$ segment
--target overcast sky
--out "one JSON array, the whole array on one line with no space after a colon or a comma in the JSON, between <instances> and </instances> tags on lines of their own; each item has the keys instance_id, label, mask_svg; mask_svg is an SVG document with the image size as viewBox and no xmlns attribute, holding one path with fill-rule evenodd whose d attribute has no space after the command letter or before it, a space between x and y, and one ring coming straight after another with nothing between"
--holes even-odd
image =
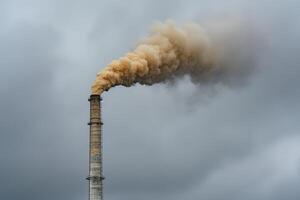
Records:
<instances>
[{"instance_id":1,"label":"overcast sky","mask_svg":"<svg viewBox=\"0 0 300 200\"><path fill-rule=\"evenodd\" d=\"M91 85L98 71L113 59L122 55L133 48L137 41L145 35L154 21L172 19L181 23L188 21L200 22L212 18L220 18L230 15L249 19L256 29L262 45L256 62L257 70L241 88L220 87L216 93L193 85L188 79L181 80L173 86L162 84L149 87L137 85L130 88L116 87L103 95L104 147L104 198L111 200L294 200L300 199L300 104L300 70L299 66L300 4L298 0L256 0L250 1L234 0L228 1L206 0L143 0L130 1L94 0L0 0L0 178L0 200L80 200L88 198L88 186L85 178L88 174L88 128L89 106L88 99Z\"/></svg>"}]
</instances>

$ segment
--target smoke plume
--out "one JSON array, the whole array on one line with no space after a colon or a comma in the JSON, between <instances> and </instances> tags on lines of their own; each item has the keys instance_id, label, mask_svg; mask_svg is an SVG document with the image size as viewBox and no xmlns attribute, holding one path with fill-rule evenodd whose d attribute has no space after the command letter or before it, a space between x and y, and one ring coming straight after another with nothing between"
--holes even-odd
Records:
<instances>
[{"instance_id":1,"label":"smoke plume","mask_svg":"<svg viewBox=\"0 0 300 200\"><path fill-rule=\"evenodd\" d=\"M175 25L171 20L164 23L157 23L152 27L152 31L149 36L142 40L133 51L107 65L97 76L92 86L92 94L100 94L115 86L121 85L129 87L137 83L149 85L175 79L185 75L189 75L194 83L208 84L222 82L231 84L236 79L240 79L245 74L249 74L252 68L253 46L248 39L250 38L244 36L249 34L237 23L231 23L215 24L205 29L194 23L189 23L180 27Z\"/></svg>"}]
</instances>

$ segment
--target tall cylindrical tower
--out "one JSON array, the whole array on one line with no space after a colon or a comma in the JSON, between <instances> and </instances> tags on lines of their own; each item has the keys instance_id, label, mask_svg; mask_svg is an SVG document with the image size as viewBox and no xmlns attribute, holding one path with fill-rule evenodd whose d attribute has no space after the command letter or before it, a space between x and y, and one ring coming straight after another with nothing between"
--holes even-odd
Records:
<instances>
[{"instance_id":1,"label":"tall cylindrical tower","mask_svg":"<svg viewBox=\"0 0 300 200\"><path fill-rule=\"evenodd\" d=\"M104 179L102 172L102 132L101 128L102 124L101 119L101 99L100 95L91 95L89 100L90 102L90 122L88 123L90 127L90 136L89 159L89 175L86 180L89 180L89 200L103 200L103 184L102 182Z\"/></svg>"}]
</instances>

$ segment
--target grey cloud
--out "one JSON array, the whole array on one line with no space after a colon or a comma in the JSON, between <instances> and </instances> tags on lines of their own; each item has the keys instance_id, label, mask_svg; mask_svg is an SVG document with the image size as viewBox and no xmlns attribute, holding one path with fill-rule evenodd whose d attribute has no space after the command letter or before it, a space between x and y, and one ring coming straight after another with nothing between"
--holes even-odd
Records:
<instances>
[{"instance_id":1,"label":"grey cloud","mask_svg":"<svg viewBox=\"0 0 300 200\"><path fill-rule=\"evenodd\" d=\"M225 199L299 199L299 164L298 159L299 105L299 78L298 55L299 43L296 39L300 30L297 24L297 1L286 1L278 3L263 1L233 1L226 3L211 1L162 1L134 1L130 3L121 1L43 1L30 1L23 3L16 1L1 1L0 7L7 12L1 12L0 49L0 89L1 93L0 116L1 135L0 146L0 199L87 199L87 183L84 179L87 174L88 162L88 103L89 87L95 77L95 73L112 59L118 57L134 46L135 41L143 36L152 21L172 18L181 22L234 12L241 12L253 19L262 35L267 47L261 51L257 73L241 88L218 87L215 95L197 89L188 79L183 79L173 86L161 84L151 87L137 86L130 88L118 87L103 95L104 145L104 172L106 177L104 188L106 199L165 199ZM21 11L17 17L16 11Z\"/></svg>"}]
</instances>

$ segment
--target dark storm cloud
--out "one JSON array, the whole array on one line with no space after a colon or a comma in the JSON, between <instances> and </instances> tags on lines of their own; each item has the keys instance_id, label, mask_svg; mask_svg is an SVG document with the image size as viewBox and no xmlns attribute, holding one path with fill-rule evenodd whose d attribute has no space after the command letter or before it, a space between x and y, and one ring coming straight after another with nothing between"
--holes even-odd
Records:
<instances>
[{"instance_id":1,"label":"dark storm cloud","mask_svg":"<svg viewBox=\"0 0 300 200\"><path fill-rule=\"evenodd\" d=\"M1 174L1 198L6 199L39 199L41 198L48 199L42 196L52 196L51 192L62 190L55 188L55 181L60 179L56 174L61 173L58 166L50 165L54 161L63 157L56 158L53 156L58 154L59 150L53 148L56 144L55 140L62 137L58 135L61 130L54 128L51 123L55 123L57 127L62 124L53 110L58 102L54 95L52 84L54 73L57 63L55 53L60 37L56 30L47 25L40 25L28 24L24 22L8 28L1 32L1 93L1 103L0 107L1 111ZM40 192L36 192L32 188L36 188ZM50 170L56 168L55 172Z\"/></svg>"},{"instance_id":2,"label":"dark storm cloud","mask_svg":"<svg viewBox=\"0 0 300 200\"><path fill-rule=\"evenodd\" d=\"M104 147L105 198L114 200L121 199L139 200L156 199L224 199L264 200L269 199L299 199L300 195L298 191L299 181L299 122L299 72L298 62L299 42L295 39L299 34L297 1L274 2L256 1L249 3L245 1L232 1L228 3L213 1L200 2L196 1L134 1L130 3L121 1L65 1L0 1L1 28L0 35L0 89L1 93L0 116L1 135L0 146L0 199L87 199L87 184L84 179L87 174L88 130L88 102L89 88L98 70L112 59L124 54L146 31L152 21L170 18L179 21L203 20L207 17L234 14L251 18L262 36L263 49L258 61L258 72L242 88L232 89L217 86L215 95L197 89L189 80L184 79L172 87L161 85L150 87L115 88L103 95Z\"/></svg>"},{"instance_id":3,"label":"dark storm cloud","mask_svg":"<svg viewBox=\"0 0 300 200\"><path fill-rule=\"evenodd\" d=\"M61 104L54 87L55 73L59 64L59 56L57 52L62 39L59 31L49 24L45 23L33 23L23 19L9 24L3 23L0 38L1 45L0 49L1 77L0 83L1 97L0 113L1 125L0 155L1 169L1 186L0 193L1 199L56 199L71 198L72 193L69 188L64 188L56 183L71 185L73 190L77 186L74 182L80 183L80 176L73 176L71 172L77 171L67 165L75 165L74 160L64 157L70 155L70 150L68 149L72 144L72 142L67 143L63 134L68 128L64 127L63 116L65 111L60 108ZM12 20L11 16L7 16L7 21ZM68 175L68 179L61 178ZM69 160L68 163L61 162Z\"/></svg>"}]
</instances>

